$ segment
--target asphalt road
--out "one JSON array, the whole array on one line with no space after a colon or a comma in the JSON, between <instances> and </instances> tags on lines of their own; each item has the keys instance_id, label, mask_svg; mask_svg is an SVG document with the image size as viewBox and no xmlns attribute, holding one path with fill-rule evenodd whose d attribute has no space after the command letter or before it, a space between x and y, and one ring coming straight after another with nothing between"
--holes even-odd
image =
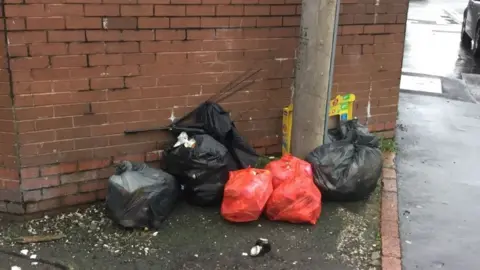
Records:
<instances>
[{"instance_id":1,"label":"asphalt road","mask_svg":"<svg viewBox=\"0 0 480 270\"><path fill-rule=\"evenodd\" d=\"M476 230L480 223L480 207L477 201L480 196L480 180L475 171L479 159L480 113L480 62L472 57L470 50L461 49L459 45L462 13L468 0L431 0L429 1L411 1L410 5L406 39L403 74L439 80L440 92L435 94L418 91L402 92L400 98L396 138L398 149L396 161L399 185L399 209L400 231L402 246L402 262L404 270L425 269L478 270L478 260L480 236Z\"/></svg>"},{"instance_id":2,"label":"asphalt road","mask_svg":"<svg viewBox=\"0 0 480 270\"><path fill-rule=\"evenodd\" d=\"M448 1L444 0L417 0L415 1L410 1L407 28L403 66L403 72L423 74L434 76L458 77L458 74L475 66L471 53L467 50L460 48L459 44L462 16L467 1L452 0Z\"/></svg>"},{"instance_id":3,"label":"asphalt road","mask_svg":"<svg viewBox=\"0 0 480 270\"><path fill-rule=\"evenodd\" d=\"M429 77L439 77L443 82L443 92L448 98L473 102L480 102L480 76L472 76L480 73L480 59L474 59L471 50L463 48L459 45L460 39L461 24L463 19L463 12L467 4L467 0L410 0L403 64L403 73Z\"/></svg>"}]
</instances>

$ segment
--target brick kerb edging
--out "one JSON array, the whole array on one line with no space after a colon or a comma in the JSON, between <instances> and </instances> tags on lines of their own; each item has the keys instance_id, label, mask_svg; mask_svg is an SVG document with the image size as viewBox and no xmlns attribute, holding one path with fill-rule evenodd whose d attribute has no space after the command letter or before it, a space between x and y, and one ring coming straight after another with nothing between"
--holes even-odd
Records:
<instances>
[{"instance_id":1,"label":"brick kerb edging","mask_svg":"<svg viewBox=\"0 0 480 270\"><path fill-rule=\"evenodd\" d=\"M397 183L396 170L394 162L395 157L395 153L384 153L384 164L382 182L381 220L382 259L382 270L401 270L401 250L399 234L397 188Z\"/></svg>"}]
</instances>

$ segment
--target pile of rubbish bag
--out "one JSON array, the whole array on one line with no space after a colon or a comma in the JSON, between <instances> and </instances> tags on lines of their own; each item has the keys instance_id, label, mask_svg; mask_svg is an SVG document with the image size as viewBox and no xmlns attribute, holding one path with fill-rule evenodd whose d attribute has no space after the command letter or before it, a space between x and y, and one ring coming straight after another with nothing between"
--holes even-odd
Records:
<instances>
[{"instance_id":1,"label":"pile of rubbish bag","mask_svg":"<svg viewBox=\"0 0 480 270\"><path fill-rule=\"evenodd\" d=\"M316 148L303 160L288 154L277 160L273 160L263 169L254 168L259 157L251 146L240 136L228 114L218 104L206 102L201 105L187 124L174 126L171 130L178 140L164 151L165 171L126 161L118 166L116 174L110 178L106 203L108 212L114 221L125 227L151 227L158 228L171 212L180 197L191 205L220 207L221 214L225 220L232 222L249 222L259 219L262 214L272 221L316 224L321 214L322 200L351 201L368 198L375 188L382 171L382 154L379 148L379 139L370 133L355 120L341 123L340 127L329 134L330 142Z\"/></svg>"},{"instance_id":2,"label":"pile of rubbish bag","mask_svg":"<svg viewBox=\"0 0 480 270\"><path fill-rule=\"evenodd\" d=\"M221 208L221 214L227 220L233 222L250 222L258 219L264 210L268 219L276 221L285 221L295 223L308 223L315 224L320 216L321 208L321 196L320 192L313 182L313 177L310 170L306 168L308 163L286 154L283 158L277 161L273 161L266 167L281 168L285 170L254 169L250 168L236 171L230 173L230 177L225 188L224 199ZM274 186L274 182L279 184Z\"/></svg>"},{"instance_id":3,"label":"pile of rubbish bag","mask_svg":"<svg viewBox=\"0 0 480 270\"><path fill-rule=\"evenodd\" d=\"M229 115L219 104L211 102L205 102L196 109L170 127L170 131L177 136L177 142L164 151L165 171L151 168L144 164L122 163L117 170L116 174L110 177L106 205L111 218L123 227L157 227L171 211L179 198L183 198L190 204L201 206L218 206L222 203L225 185L229 179L230 172L255 166L259 157L255 151L240 135ZM152 205L156 202L162 202L157 208ZM168 185L168 190L164 187Z\"/></svg>"}]
</instances>

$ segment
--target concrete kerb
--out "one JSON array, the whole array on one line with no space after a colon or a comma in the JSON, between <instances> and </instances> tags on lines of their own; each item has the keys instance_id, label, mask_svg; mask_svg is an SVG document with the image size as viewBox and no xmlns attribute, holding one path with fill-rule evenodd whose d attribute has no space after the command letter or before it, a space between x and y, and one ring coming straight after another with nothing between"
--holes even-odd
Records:
<instances>
[{"instance_id":1,"label":"concrete kerb","mask_svg":"<svg viewBox=\"0 0 480 270\"><path fill-rule=\"evenodd\" d=\"M395 163L394 164L395 157L395 153L384 153L384 164L382 182L381 220L381 225L382 257L382 270L401 270L401 250L399 234L398 212L397 191L397 183Z\"/></svg>"}]
</instances>

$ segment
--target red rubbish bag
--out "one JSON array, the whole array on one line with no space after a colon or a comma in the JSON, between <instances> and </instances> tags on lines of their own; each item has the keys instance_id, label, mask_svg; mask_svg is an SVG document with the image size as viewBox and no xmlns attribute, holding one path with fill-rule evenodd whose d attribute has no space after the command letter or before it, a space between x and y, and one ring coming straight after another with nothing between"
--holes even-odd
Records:
<instances>
[{"instance_id":1,"label":"red rubbish bag","mask_svg":"<svg viewBox=\"0 0 480 270\"><path fill-rule=\"evenodd\" d=\"M313 182L313 177L309 177L304 175L300 175L281 183L273 192L266 206L266 215L270 220L279 221L285 221L293 223L305 223L316 224L321 212L321 194L319 190Z\"/></svg>"},{"instance_id":2,"label":"red rubbish bag","mask_svg":"<svg viewBox=\"0 0 480 270\"><path fill-rule=\"evenodd\" d=\"M266 204L273 190L272 183L272 176L271 171L251 168L230 172L229 179L224 190L224 196L221 208L221 215L227 220L233 222L250 222L258 219L263 211Z\"/></svg>"},{"instance_id":3,"label":"red rubbish bag","mask_svg":"<svg viewBox=\"0 0 480 270\"><path fill-rule=\"evenodd\" d=\"M289 154L285 154L281 159L270 162L264 169L268 170L272 172L272 180L273 188L275 189L282 183L287 180L292 179L296 176L302 175L310 177L313 177L312 169L311 164L305 161L295 157Z\"/></svg>"}]
</instances>

